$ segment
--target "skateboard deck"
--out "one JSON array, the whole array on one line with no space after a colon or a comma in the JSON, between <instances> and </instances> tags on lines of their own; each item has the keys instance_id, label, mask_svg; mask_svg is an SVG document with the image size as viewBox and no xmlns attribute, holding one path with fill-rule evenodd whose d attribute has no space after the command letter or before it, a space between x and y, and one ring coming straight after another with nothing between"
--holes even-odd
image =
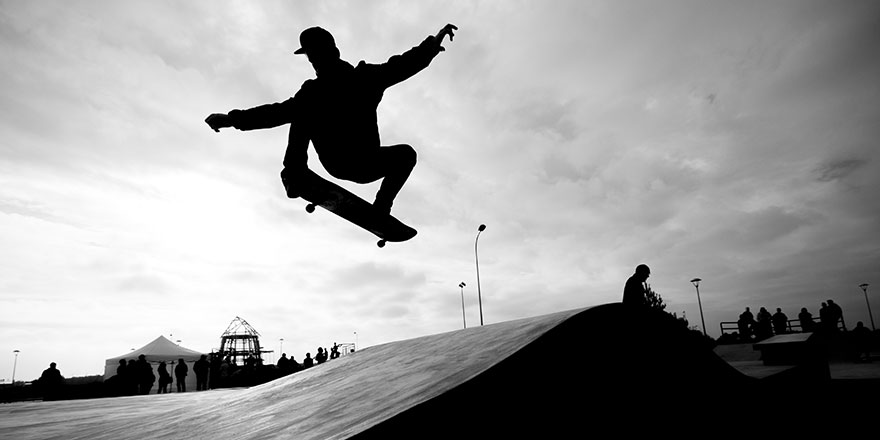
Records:
<instances>
[{"instance_id":1,"label":"skateboard deck","mask_svg":"<svg viewBox=\"0 0 880 440\"><path fill-rule=\"evenodd\" d=\"M338 185L328 181L307 168L303 173L295 177L293 181L283 180L289 198L302 198L310 203L306 206L306 211L310 213L314 212L316 206L320 206L367 231L372 233L380 239L377 245L381 248L388 242L401 242L412 239L418 232L390 215L377 212L374 206Z\"/></svg>"}]
</instances>

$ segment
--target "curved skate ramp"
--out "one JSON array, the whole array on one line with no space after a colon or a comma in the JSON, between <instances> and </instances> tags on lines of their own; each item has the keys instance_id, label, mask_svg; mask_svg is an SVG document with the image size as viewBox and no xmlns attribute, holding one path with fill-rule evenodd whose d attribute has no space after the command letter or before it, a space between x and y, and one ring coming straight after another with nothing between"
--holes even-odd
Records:
<instances>
[{"instance_id":1,"label":"curved skate ramp","mask_svg":"<svg viewBox=\"0 0 880 440\"><path fill-rule=\"evenodd\" d=\"M724 393L751 383L666 315L631 310L619 303L489 325L376 346L257 387L246 389L72 401L25 403L0 406L0 437L21 439L76 438L89 439L170 438L241 439L427 438L518 437L527 432L566 432L577 424L602 425L625 419L631 407L648 405L663 414L677 393L687 393L689 400L699 393Z\"/></svg>"}]
</instances>

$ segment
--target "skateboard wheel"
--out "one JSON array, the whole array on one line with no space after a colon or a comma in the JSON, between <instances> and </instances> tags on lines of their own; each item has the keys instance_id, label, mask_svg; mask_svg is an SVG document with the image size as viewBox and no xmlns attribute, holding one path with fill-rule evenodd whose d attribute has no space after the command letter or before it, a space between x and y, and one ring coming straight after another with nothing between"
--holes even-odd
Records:
<instances>
[{"instance_id":1,"label":"skateboard wheel","mask_svg":"<svg viewBox=\"0 0 880 440\"><path fill-rule=\"evenodd\" d=\"M314 204L308 204L305 209L308 213L312 213L315 211L316 205Z\"/></svg>"},{"instance_id":2,"label":"skateboard wheel","mask_svg":"<svg viewBox=\"0 0 880 440\"><path fill-rule=\"evenodd\" d=\"M379 242L378 240L377 246L380 248L384 248L385 244L386 244L386 240L380 240Z\"/></svg>"}]
</instances>

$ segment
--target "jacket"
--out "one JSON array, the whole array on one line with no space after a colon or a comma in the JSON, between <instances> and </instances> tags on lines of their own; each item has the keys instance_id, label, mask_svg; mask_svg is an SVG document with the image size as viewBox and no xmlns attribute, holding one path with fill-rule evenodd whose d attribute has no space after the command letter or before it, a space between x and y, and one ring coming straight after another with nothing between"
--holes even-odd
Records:
<instances>
[{"instance_id":1,"label":"jacket","mask_svg":"<svg viewBox=\"0 0 880 440\"><path fill-rule=\"evenodd\" d=\"M323 166L331 175L338 176L348 168L357 166L360 157L367 157L380 146L376 111L386 89L411 77L428 66L441 49L433 37L428 37L422 43L399 55L393 56L382 64L369 64L362 61L355 67L343 60L338 60L339 65L328 73L323 73L316 78L305 81L298 92L291 98L279 103L268 104L245 110L233 110L228 113L235 129L248 130L271 128L286 124L291 124L284 162L285 170L298 170L306 167L308 145L311 140Z\"/></svg>"}]
</instances>

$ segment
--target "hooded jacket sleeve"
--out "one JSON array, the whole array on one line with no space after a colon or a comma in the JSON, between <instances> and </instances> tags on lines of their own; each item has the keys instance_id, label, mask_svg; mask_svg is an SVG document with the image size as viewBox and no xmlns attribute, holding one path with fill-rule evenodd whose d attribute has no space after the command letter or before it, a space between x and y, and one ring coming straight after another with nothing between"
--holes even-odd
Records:
<instances>
[{"instance_id":1,"label":"hooded jacket sleeve","mask_svg":"<svg viewBox=\"0 0 880 440\"><path fill-rule=\"evenodd\" d=\"M399 55L392 56L388 61L382 64L373 66L373 73L382 89L390 87L411 77L428 66L433 59L440 51L440 45L433 36L429 36L418 45Z\"/></svg>"},{"instance_id":2,"label":"hooded jacket sleeve","mask_svg":"<svg viewBox=\"0 0 880 440\"><path fill-rule=\"evenodd\" d=\"M303 110L301 93L298 92L295 96L279 103L267 104L244 110L238 109L230 111L228 115L232 120L233 127L239 130L245 131L250 130L272 128L282 125L294 122L298 117L298 113Z\"/></svg>"}]
</instances>

